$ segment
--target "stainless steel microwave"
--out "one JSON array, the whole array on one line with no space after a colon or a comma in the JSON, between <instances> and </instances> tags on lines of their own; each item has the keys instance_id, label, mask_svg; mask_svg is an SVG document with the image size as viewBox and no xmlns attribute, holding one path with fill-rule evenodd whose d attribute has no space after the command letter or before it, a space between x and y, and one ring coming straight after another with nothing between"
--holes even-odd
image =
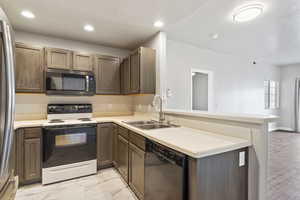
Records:
<instances>
[{"instance_id":1,"label":"stainless steel microwave","mask_svg":"<svg viewBox=\"0 0 300 200\"><path fill-rule=\"evenodd\" d=\"M93 73L91 72L69 71L66 70L48 69L46 73L46 93L49 95L64 95L85 96L90 96L95 95L95 78Z\"/></svg>"}]
</instances>

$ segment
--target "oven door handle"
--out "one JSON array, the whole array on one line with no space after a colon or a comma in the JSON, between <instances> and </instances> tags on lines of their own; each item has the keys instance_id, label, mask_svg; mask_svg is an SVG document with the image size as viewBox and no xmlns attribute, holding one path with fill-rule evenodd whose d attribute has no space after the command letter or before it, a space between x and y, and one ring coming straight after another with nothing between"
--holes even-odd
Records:
<instances>
[{"instance_id":1,"label":"oven door handle","mask_svg":"<svg viewBox=\"0 0 300 200\"><path fill-rule=\"evenodd\" d=\"M44 130L49 131L64 130L76 129L81 128L94 128L97 126L95 125L91 126L76 126L72 127L74 126L66 127L57 127L55 128L45 127Z\"/></svg>"}]
</instances>

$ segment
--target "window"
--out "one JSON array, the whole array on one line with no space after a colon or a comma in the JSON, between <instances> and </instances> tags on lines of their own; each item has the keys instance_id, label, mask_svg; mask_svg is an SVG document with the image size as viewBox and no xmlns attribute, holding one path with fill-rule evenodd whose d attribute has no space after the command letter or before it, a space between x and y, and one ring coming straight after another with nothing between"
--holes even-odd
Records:
<instances>
[{"instance_id":1,"label":"window","mask_svg":"<svg viewBox=\"0 0 300 200\"><path fill-rule=\"evenodd\" d=\"M280 97L280 91L279 82L270 80L264 82L265 98L265 109L278 109L280 105L279 101Z\"/></svg>"}]
</instances>

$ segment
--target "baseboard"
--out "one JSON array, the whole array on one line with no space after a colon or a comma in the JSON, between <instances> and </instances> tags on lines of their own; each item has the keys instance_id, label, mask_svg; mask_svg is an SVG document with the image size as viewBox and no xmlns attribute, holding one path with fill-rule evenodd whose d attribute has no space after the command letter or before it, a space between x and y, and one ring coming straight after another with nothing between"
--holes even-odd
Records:
<instances>
[{"instance_id":1,"label":"baseboard","mask_svg":"<svg viewBox=\"0 0 300 200\"><path fill-rule=\"evenodd\" d=\"M277 131L283 131L294 132L295 130L291 128L287 127L276 127L268 130L270 131L268 132Z\"/></svg>"}]
</instances>

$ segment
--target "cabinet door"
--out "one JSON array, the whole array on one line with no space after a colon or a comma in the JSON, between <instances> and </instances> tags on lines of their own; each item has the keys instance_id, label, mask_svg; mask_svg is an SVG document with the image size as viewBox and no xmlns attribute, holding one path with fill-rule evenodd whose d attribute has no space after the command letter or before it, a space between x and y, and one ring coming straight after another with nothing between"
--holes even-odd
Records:
<instances>
[{"instance_id":1,"label":"cabinet door","mask_svg":"<svg viewBox=\"0 0 300 200\"><path fill-rule=\"evenodd\" d=\"M127 140L120 135L118 135L118 141L117 145L118 151L117 159L118 169L121 175L126 182L128 182L128 155L129 145Z\"/></svg>"},{"instance_id":2,"label":"cabinet door","mask_svg":"<svg viewBox=\"0 0 300 200\"><path fill-rule=\"evenodd\" d=\"M155 94L156 84L156 52L154 49L142 47L140 49L140 93L149 94Z\"/></svg>"},{"instance_id":3,"label":"cabinet door","mask_svg":"<svg viewBox=\"0 0 300 200\"><path fill-rule=\"evenodd\" d=\"M100 168L107 167L112 165L113 147L113 124L109 123L104 123L106 124L100 124L98 125L97 136L97 159L98 167Z\"/></svg>"},{"instance_id":4,"label":"cabinet door","mask_svg":"<svg viewBox=\"0 0 300 200\"><path fill-rule=\"evenodd\" d=\"M73 70L86 71L93 71L93 56L89 54L85 54L76 52L73 55Z\"/></svg>"},{"instance_id":5,"label":"cabinet door","mask_svg":"<svg viewBox=\"0 0 300 200\"><path fill-rule=\"evenodd\" d=\"M129 184L132 189L139 198L140 200L144 199L144 182L145 174L144 170L145 162L144 164L145 158L145 152L136 146L134 144L130 143L129 150Z\"/></svg>"},{"instance_id":6,"label":"cabinet door","mask_svg":"<svg viewBox=\"0 0 300 200\"><path fill-rule=\"evenodd\" d=\"M137 50L132 54L130 56L130 83L131 93L139 93L140 91L140 54L139 50Z\"/></svg>"},{"instance_id":7,"label":"cabinet door","mask_svg":"<svg viewBox=\"0 0 300 200\"><path fill-rule=\"evenodd\" d=\"M43 52L43 48L39 48L17 43L16 46L16 67L15 71L16 77L16 92L43 92L44 90L44 67Z\"/></svg>"},{"instance_id":8,"label":"cabinet door","mask_svg":"<svg viewBox=\"0 0 300 200\"><path fill-rule=\"evenodd\" d=\"M117 144L118 146L118 126L114 124L113 127L113 164L116 168L117 166L117 159L118 151L117 146L118 148Z\"/></svg>"},{"instance_id":9,"label":"cabinet door","mask_svg":"<svg viewBox=\"0 0 300 200\"><path fill-rule=\"evenodd\" d=\"M66 69L67 70L71 69L72 63L72 51L63 49L51 48L46 48L46 64L48 68L62 69Z\"/></svg>"},{"instance_id":10,"label":"cabinet door","mask_svg":"<svg viewBox=\"0 0 300 200\"><path fill-rule=\"evenodd\" d=\"M41 178L41 142L40 138L34 138L30 139L25 139L24 142L24 159L25 169L24 173L25 181L29 181L36 180Z\"/></svg>"},{"instance_id":11,"label":"cabinet door","mask_svg":"<svg viewBox=\"0 0 300 200\"><path fill-rule=\"evenodd\" d=\"M96 93L99 94L120 94L120 67L119 58L107 56L97 56L96 59L95 71L96 81Z\"/></svg>"},{"instance_id":12,"label":"cabinet door","mask_svg":"<svg viewBox=\"0 0 300 200\"><path fill-rule=\"evenodd\" d=\"M131 91L130 86L131 88L130 83L131 82L130 75L130 65L129 58L125 58L122 63L121 83L122 89L122 93L125 94L130 94Z\"/></svg>"}]
</instances>

